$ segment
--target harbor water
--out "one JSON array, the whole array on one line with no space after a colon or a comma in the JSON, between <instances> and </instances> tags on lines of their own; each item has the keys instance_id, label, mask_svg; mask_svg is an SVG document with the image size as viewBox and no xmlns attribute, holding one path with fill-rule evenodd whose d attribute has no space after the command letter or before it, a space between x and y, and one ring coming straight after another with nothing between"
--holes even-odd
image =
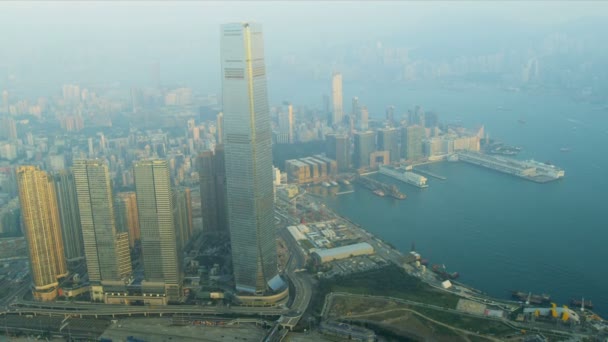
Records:
<instances>
[{"instance_id":1,"label":"harbor water","mask_svg":"<svg viewBox=\"0 0 608 342\"><path fill-rule=\"evenodd\" d=\"M387 104L396 105L396 114L418 105L438 112L442 122L457 122L472 129L483 123L491 137L523 149L518 158L549 161L566 170L565 178L555 182L540 184L461 162L445 162L424 166L428 171L448 178L444 180L428 177L429 188L423 189L408 185L383 175L373 176L399 187L408 197L403 201L379 197L362 187L355 186L355 192L326 198L327 205L403 251L409 251L413 242L419 252L432 263L445 264L449 272L459 271L461 281L496 297L509 298L510 290L550 294L558 305L569 304L570 299L584 297L593 301L596 312L608 316L607 268L608 258L608 230L605 215L608 210L608 156L605 149L608 144L608 111L602 106L576 102L557 92L530 90L517 92L482 86L452 87L405 87L393 86L382 89L380 85L345 85L345 92L357 95L370 109L371 116L382 117ZM326 89L311 87L320 93Z\"/></svg>"}]
</instances>

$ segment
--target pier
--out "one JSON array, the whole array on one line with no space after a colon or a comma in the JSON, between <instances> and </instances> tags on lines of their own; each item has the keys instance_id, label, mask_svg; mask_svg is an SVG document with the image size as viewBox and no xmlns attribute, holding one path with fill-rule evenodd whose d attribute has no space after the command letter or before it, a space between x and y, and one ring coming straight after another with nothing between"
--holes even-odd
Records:
<instances>
[{"instance_id":1,"label":"pier","mask_svg":"<svg viewBox=\"0 0 608 342\"><path fill-rule=\"evenodd\" d=\"M484 167L539 183L543 183L560 179L566 175L564 171L552 165L542 163L531 160L524 161L508 158L487 155L477 152L463 151L458 153L459 160L475 165Z\"/></svg>"},{"instance_id":2,"label":"pier","mask_svg":"<svg viewBox=\"0 0 608 342\"><path fill-rule=\"evenodd\" d=\"M447 177L442 176L423 169L416 168L412 170L414 171L421 174L434 178L441 180L447 180Z\"/></svg>"},{"instance_id":3,"label":"pier","mask_svg":"<svg viewBox=\"0 0 608 342\"><path fill-rule=\"evenodd\" d=\"M405 199L407 196L398 190L398 188L394 185L390 185L374 179L364 176L360 176L356 178L355 177L355 181L360 184L372 191L379 190L383 191L386 194L396 199Z\"/></svg>"},{"instance_id":4,"label":"pier","mask_svg":"<svg viewBox=\"0 0 608 342\"><path fill-rule=\"evenodd\" d=\"M336 195L342 195L347 194L354 193L354 190L349 190L347 191L337 192Z\"/></svg>"}]
</instances>

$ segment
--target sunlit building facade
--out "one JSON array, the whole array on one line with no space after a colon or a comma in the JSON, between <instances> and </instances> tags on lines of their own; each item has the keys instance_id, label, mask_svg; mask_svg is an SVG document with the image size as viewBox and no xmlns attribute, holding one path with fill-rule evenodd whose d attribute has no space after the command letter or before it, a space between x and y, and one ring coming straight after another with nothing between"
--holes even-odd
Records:
<instances>
[{"instance_id":1,"label":"sunlit building facade","mask_svg":"<svg viewBox=\"0 0 608 342\"><path fill-rule=\"evenodd\" d=\"M55 300L58 294L59 279L68 275L60 226L60 221L53 180L51 176L37 167L31 166L22 166L17 169L17 176L24 231L28 245L31 272L33 284L33 295L35 299L46 301Z\"/></svg>"},{"instance_id":2,"label":"sunlit building facade","mask_svg":"<svg viewBox=\"0 0 608 342\"><path fill-rule=\"evenodd\" d=\"M227 187L227 198L228 218L232 249L232 257L236 289L240 292L263 294L276 288L276 283L281 282L277 269L276 240L274 222L273 186L270 115L269 111L264 56L263 38L261 25L253 23L235 23L222 25L221 36L222 88L223 97L225 160Z\"/></svg>"}]
</instances>

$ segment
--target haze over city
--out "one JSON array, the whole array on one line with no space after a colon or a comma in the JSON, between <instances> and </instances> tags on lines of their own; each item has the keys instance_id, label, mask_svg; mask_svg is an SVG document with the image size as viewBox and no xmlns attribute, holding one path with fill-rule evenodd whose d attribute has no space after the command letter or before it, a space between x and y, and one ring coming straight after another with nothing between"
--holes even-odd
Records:
<instances>
[{"instance_id":1,"label":"haze over city","mask_svg":"<svg viewBox=\"0 0 608 342\"><path fill-rule=\"evenodd\" d=\"M608 4L603 2L401 2L397 1L105 2L0 2L0 227L0 332L8 338L125 341L254 339L263 341L388 340L491 341L600 341L608 337L605 263L607 234L603 224L607 161L602 150L608 141L608 51L603 33L608 31Z\"/></svg>"}]
</instances>

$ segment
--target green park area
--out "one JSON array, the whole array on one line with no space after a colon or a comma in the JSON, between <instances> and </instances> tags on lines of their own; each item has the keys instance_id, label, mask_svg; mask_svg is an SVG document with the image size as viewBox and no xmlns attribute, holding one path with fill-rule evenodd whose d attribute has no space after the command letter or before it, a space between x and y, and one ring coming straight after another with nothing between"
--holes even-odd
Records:
<instances>
[{"instance_id":1,"label":"green park area","mask_svg":"<svg viewBox=\"0 0 608 342\"><path fill-rule=\"evenodd\" d=\"M327 280L320 281L320 290L327 293L334 292L344 292L365 295L391 297L439 306L445 308L455 309L459 298L455 295L435 288L406 273L402 268L392 265L383 268L341 277L337 277Z\"/></svg>"}]
</instances>

